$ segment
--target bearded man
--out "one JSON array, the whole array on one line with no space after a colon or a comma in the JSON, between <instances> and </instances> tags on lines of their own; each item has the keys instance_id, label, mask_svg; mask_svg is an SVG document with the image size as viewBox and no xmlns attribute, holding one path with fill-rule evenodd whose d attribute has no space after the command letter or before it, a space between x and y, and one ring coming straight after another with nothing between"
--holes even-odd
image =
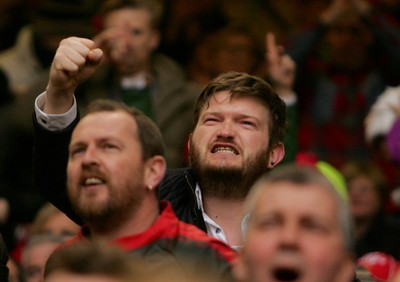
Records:
<instances>
[{"instance_id":1,"label":"bearded man","mask_svg":"<svg viewBox=\"0 0 400 282\"><path fill-rule=\"evenodd\" d=\"M284 158L284 147L283 142L286 125L286 108L284 103L272 87L261 78L238 72L230 72L221 75L211 81L203 90L195 103L192 132L189 139L189 154L191 167L169 171L159 186L159 198L169 200L179 219L195 225L210 235L223 241L235 248L240 248L243 242L242 233L246 219L240 212L249 189L260 175L277 165ZM35 104L36 117L35 122L35 153L34 164L35 186L41 189L46 198L76 221L80 221L71 208L65 193L65 170L67 162L67 146L69 137L80 116L76 112L76 102L72 91L50 93L46 91L38 97ZM87 52L94 52L95 45L84 39L68 39L72 45L86 43ZM81 71L77 84L92 74ZM52 127L52 121L57 120L57 125ZM91 66L89 57L87 67Z\"/></svg>"}]
</instances>

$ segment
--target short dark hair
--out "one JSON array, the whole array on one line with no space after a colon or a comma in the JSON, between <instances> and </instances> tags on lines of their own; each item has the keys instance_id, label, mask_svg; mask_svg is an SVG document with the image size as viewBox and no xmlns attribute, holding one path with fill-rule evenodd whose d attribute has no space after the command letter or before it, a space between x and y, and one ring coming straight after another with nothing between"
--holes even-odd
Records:
<instances>
[{"instance_id":1,"label":"short dark hair","mask_svg":"<svg viewBox=\"0 0 400 282\"><path fill-rule=\"evenodd\" d=\"M45 278L58 271L84 275L94 275L94 274L121 279L121 281L131 281L131 280L139 269L133 259L125 252L116 246L103 242L84 241L64 246L54 251L49 258L46 264L44 275Z\"/></svg>"},{"instance_id":2,"label":"short dark hair","mask_svg":"<svg viewBox=\"0 0 400 282\"><path fill-rule=\"evenodd\" d=\"M162 135L159 129L155 123L147 116L141 111L134 107L129 107L123 103L114 101L107 99L97 99L90 103L87 109L86 115L93 113L102 112L112 112L121 111L126 113L133 117L136 122L138 129L138 137L141 147L143 160L147 160L152 157L159 155L161 156L165 156L165 147Z\"/></svg>"},{"instance_id":3,"label":"short dark hair","mask_svg":"<svg viewBox=\"0 0 400 282\"><path fill-rule=\"evenodd\" d=\"M163 1L159 0L105 0L101 6L99 10L99 14L103 17L107 15L107 14L116 10L128 8L135 9L143 9L148 11L151 16L151 22L152 28L156 30L160 29L160 25L163 18L164 9L163 5Z\"/></svg>"},{"instance_id":4,"label":"short dark hair","mask_svg":"<svg viewBox=\"0 0 400 282\"><path fill-rule=\"evenodd\" d=\"M270 145L272 147L280 142L283 142L287 125L286 116L286 105L275 91L266 81L259 77L240 72L228 72L222 74L210 81L200 94L195 103L194 109L193 130L194 130L199 120L200 114L204 107L208 106L210 97L213 97L216 92L225 91L229 91L232 99L232 97L253 97L259 100L269 111L270 129Z\"/></svg>"}]
</instances>

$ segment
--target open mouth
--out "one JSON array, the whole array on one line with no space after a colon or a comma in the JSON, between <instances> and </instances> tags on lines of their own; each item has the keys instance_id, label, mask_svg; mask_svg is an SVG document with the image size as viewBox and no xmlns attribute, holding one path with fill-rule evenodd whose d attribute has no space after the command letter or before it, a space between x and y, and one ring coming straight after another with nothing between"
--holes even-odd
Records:
<instances>
[{"instance_id":1,"label":"open mouth","mask_svg":"<svg viewBox=\"0 0 400 282\"><path fill-rule=\"evenodd\" d=\"M90 177L83 179L82 183L84 186L88 186L99 185L106 183L105 182L103 179L95 177Z\"/></svg>"},{"instance_id":2,"label":"open mouth","mask_svg":"<svg viewBox=\"0 0 400 282\"><path fill-rule=\"evenodd\" d=\"M221 146L217 145L212 148L211 153L224 153L228 154L239 155L239 153L234 147L228 146Z\"/></svg>"},{"instance_id":3,"label":"open mouth","mask_svg":"<svg viewBox=\"0 0 400 282\"><path fill-rule=\"evenodd\" d=\"M279 281L296 281L300 276L300 272L294 269L284 268L277 268L279 269L274 270L273 274L276 280Z\"/></svg>"}]
</instances>

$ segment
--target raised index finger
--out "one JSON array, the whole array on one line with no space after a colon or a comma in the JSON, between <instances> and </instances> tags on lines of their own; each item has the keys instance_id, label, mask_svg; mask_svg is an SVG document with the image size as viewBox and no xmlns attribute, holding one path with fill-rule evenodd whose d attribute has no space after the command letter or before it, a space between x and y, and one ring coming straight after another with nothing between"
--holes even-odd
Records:
<instances>
[{"instance_id":1,"label":"raised index finger","mask_svg":"<svg viewBox=\"0 0 400 282\"><path fill-rule=\"evenodd\" d=\"M275 63L279 61L280 57L279 53L279 49L277 45L276 46L276 42L274 34L270 32L269 31L266 35L266 41L267 57L269 62L271 63Z\"/></svg>"}]
</instances>

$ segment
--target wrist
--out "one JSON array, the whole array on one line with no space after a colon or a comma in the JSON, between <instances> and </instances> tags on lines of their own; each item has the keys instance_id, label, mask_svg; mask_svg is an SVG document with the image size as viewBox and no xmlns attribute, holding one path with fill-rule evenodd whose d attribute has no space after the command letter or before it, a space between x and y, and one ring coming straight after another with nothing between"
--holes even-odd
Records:
<instances>
[{"instance_id":1,"label":"wrist","mask_svg":"<svg viewBox=\"0 0 400 282\"><path fill-rule=\"evenodd\" d=\"M48 85L44 99L43 111L48 114L61 114L66 112L70 109L74 102L74 96L73 91L67 90L57 90L53 87L50 85Z\"/></svg>"}]
</instances>

